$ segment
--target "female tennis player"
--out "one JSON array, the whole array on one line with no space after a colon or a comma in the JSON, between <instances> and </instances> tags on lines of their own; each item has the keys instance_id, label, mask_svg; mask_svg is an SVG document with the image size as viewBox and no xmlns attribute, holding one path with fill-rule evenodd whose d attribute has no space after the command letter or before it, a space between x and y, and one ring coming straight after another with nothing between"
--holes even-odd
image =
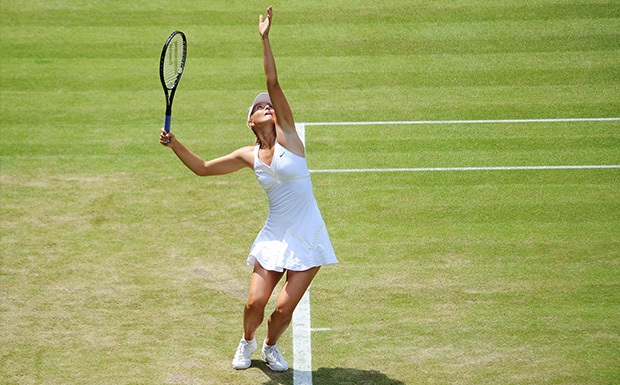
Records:
<instances>
[{"instance_id":1,"label":"female tennis player","mask_svg":"<svg viewBox=\"0 0 620 385\"><path fill-rule=\"evenodd\" d=\"M263 50L263 61L268 93L259 93L248 110L247 123L256 136L256 145L241 148L225 156L206 161L183 146L172 132L161 131L160 143L170 148L187 167L199 176L210 176L231 173L246 167L252 168L268 197L269 213L266 221L250 249L246 264L253 266L247 303L243 315L244 332L232 362L234 369L247 369L251 364L251 355L257 348L255 333L264 318L265 307L275 287L282 277L286 275L285 283L277 299L275 309L268 319L267 335L262 347L262 356L272 371L288 371L288 364L279 351L276 344L291 322L293 312L321 266L338 263L323 220L314 197L303 144L296 132L292 112L278 81L276 67L269 40L269 33L273 17L272 7L268 7L266 19L260 14L259 27Z\"/></svg>"}]
</instances>

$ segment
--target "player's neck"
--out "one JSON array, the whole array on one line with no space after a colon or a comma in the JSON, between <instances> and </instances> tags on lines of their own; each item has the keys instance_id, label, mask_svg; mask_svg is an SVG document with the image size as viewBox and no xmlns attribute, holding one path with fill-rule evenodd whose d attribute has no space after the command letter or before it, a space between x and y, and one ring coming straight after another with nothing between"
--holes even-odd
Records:
<instances>
[{"instance_id":1,"label":"player's neck","mask_svg":"<svg viewBox=\"0 0 620 385\"><path fill-rule=\"evenodd\" d=\"M275 130L271 129L267 130L261 130L257 132L257 135L261 143L260 148L265 149L269 149L274 147L275 146L276 138L276 134Z\"/></svg>"}]
</instances>

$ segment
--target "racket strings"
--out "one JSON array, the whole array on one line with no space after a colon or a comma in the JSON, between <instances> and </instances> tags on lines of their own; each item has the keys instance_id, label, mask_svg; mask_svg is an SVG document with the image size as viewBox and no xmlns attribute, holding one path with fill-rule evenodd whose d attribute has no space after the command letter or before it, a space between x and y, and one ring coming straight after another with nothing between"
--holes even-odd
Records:
<instances>
[{"instance_id":1,"label":"racket strings","mask_svg":"<svg viewBox=\"0 0 620 385\"><path fill-rule=\"evenodd\" d=\"M180 35L176 35L169 43L166 50L163 66L163 75L165 84L168 89L172 89L180 76L183 70L185 59L186 48L183 40Z\"/></svg>"}]
</instances>

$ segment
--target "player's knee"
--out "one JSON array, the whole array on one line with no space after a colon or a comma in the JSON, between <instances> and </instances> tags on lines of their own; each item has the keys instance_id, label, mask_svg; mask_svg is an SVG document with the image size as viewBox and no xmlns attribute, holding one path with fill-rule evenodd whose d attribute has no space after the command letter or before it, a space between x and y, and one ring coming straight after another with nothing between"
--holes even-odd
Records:
<instances>
[{"instance_id":1,"label":"player's knee","mask_svg":"<svg viewBox=\"0 0 620 385\"><path fill-rule=\"evenodd\" d=\"M267 303L268 299L266 300L262 298L249 298L244 309L248 312L263 312Z\"/></svg>"},{"instance_id":2,"label":"player's knee","mask_svg":"<svg viewBox=\"0 0 620 385\"><path fill-rule=\"evenodd\" d=\"M274 311L274 313L279 319L288 320L292 319L292 317L294 309L289 306L283 305L277 305Z\"/></svg>"}]
</instances>

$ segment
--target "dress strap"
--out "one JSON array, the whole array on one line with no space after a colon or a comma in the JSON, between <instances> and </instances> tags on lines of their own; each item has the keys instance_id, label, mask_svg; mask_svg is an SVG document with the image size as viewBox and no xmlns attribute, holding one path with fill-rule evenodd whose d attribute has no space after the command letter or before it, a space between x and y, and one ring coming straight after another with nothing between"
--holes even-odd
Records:
<instances>
[{"instance_id":1,"label":"dress strap","mask_svg":"<svg viewBox=\"0 0 620 385\"><path fill-rule=\"evenodd\" d=\"M259 153L260 145L256 145L253 150L254 160L254 168L256 167L257 161L259 158Z\"/></svg>"}]
</instances>

